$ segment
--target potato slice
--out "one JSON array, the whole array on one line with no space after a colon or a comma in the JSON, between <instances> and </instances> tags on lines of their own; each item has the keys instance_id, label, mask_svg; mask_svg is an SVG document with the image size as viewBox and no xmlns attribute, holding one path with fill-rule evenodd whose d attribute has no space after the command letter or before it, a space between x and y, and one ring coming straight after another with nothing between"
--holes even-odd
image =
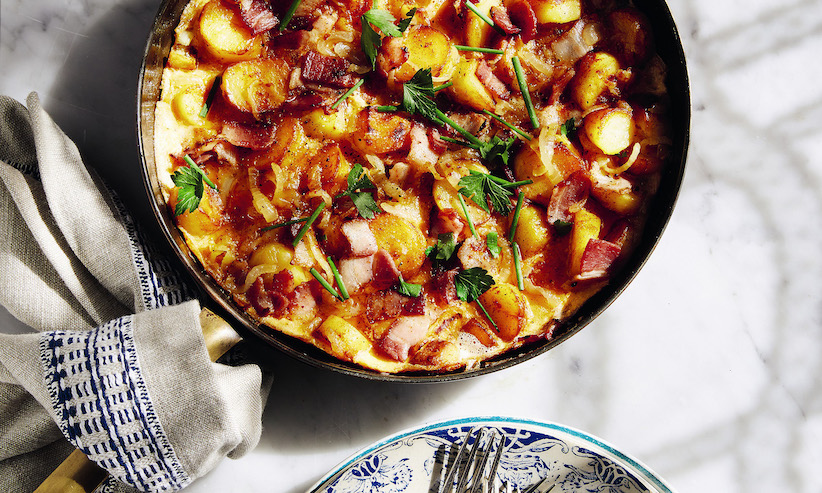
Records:
<instances>
[{"instance_id":1,"label":"potato slice","mask_svg":"<svg viewBox=\"0 0 822 493\"><path fill-rule=\"evenodd\" d=\"M516 231L515 235L515 239L521 250L523 256L531 256L540 252L546 247L550 238L550 232L545 217L545 212L540 208L529 204L521 209Z\"/></svg>"},{"instance_id":2,"label":"potato slice","mask_svg":"<svg viewBox=\"0 0 822 493\"><path fill-rule=\"evenodd\" d=\"M577 276L580 272L582 256L587 246L590 239L599 237L602 224L601 219L596 215L582 208L574 214L570 245L568 271L571 276Z\"/></svg>"},{"instance_id":3,"label":"potato slice","mask_svg":"<svg viewBox=\"0 0 822 493\"><path fill-rule=\"evenodd\" d=\"M405 279L410 279L421 267L425 258L426 239L421 230L408 220L392 214L384 213L375 217L370 221L369 225L379 248L385 250L389 253Z\"/></svg>"},{"instance_id":4,"label":"potato slice","mask_svg":"<svg viewBox=\"0 0 822 493\"><path fill-rule=\"evenodd\" d=\"M259 56L262 46L259 36L254 36L241 19L238 11L219 0L213 0L204 7L199 20L199 33L209 52L214 56L225 62L248 60Z\"/></svg>"},{"instance_id":5,"label":"potato slice","mask_svg":"<svg viewBox=\"0 0 822 493\"><path fill-rule=\"evenodd\" d=\"M465 41L466 45L474 47L487 47L489 38L493 28L479 17L472 12L467 11L464 18L465 22ZM490 18L490 9L495 6L498 7L502 4L497 0L481 0L473 2L478 10L485 15Z\"/></svg>"},{"instance_id":6,"label":"potato slice","mask_svg":"<svg viewBox=\"0 0 822 493\"><path fill-rule=\"evenodd\" d=\"M505 341L512 341L525 326L529 310L529 304L525 295L512 285L505 283L499 283L493 285L490 289L481 295L479 299L499 329L498 336Z\"/></svg>"},{"instance_id":7,"label":"potato slice","mask_svg":"<svg viewBox=\"0 0 822 493\"><path fill-rule=\"evenodd\" d=\"M260 59L235 63L228 67L223 74L222 85L223 94L230 103L241 111L252 113L258 120L262 113L277 109L286 99L288 87L289 68L285 61L278 59Z\"/></svg>"},{"instance_id":8,"label":"potato slice","mask_svg":"<svg viewBox=\"0 0 822 493\"><path fill-rule=\"evenodd\" d=\"M479 79L476 74L478 64L478 60L461 58L457 66L454 74L452 78L453 85L448 89L453 97L459 102L480 111L484 110L493 111L495 107L494 99L485 86Z\"/></svg>"},{"instance_id":9,"label":"potato slice","mask_svg":"<svg viewBox=\"0 0 822 493\"><path fill-rule=\"evenodd\" d=\"M628 110L615 108L609 109L608 108L592 112L583 120L583 130L586 138L604 154L613 155L620 153L630 145L633 139L634 125L631 112Z\"/></svg>"},{"instance_id":10,"label":"potato slice","mask_svg":"<svg viewBox=\"0 0 822 493\"><path fill-rule=\"evenodd\" d=\"M583 57L577 62L577 73L571 84L571 97L581 109L586 110L594 106L602 93L606 91L620 70L620 64L615 57L605 52L591 52Z\"/></svg>"},{"instance_id":11,"label":"potato slice","mask_svg":"<svg viewBox=\"0 0 822 493\"><path fill-rule=\"evenodd\" d=\"M580 0L529 0L539 23L565 23L577 20L581 15L581 4Z\"/></svg>"},{"instance_id":12,"label":"potato slice","mask_svg":"<svg viewBox=\"0 0 822 493\"><path fill-rule=\"evenodd\" d=\"M391 84L399 84L409 81L419 69L430 68L433 79L446 75L453 69L452 52L456 51L452 47L449 37L434 28L427 26L416 25L409 28L401 38L389 38L384 41L377 59L378 66L383 75L387 77Z\"/></svg>"},{"instance_id":13,"label":"potato slice","mask_svg":"<svg viewBox=\"0 0 822 493\"><path fill-rule=\"evenodd\" d=\"M358 150L366 154L380 155L401 150L408 147L410 143L410 133L412 126L411 121L394 113L384 113L370 107L357 114L357 124L351 137L353 146Z\"/></svg>"},{"instance_id":14,"label":"potato slice","mask_svg":"<svg viewBox=\"0 0 822 493\"><path fill-rule=\"evenodd\" d=\"M335 315L330 315L317 329L318 333L330 344L332 353L341 358L350 361L354 361L355 356L362 351L369 351L372 347L370 341L350 323L340 317Z\"/></svg>"},{"instance_id":15,"label":"potato slice","mask_svg":"<svg viewBox=\"0 0 822 493\"><path fill-rule=\"evenodd\" d=\"M622 59L629 65L633 65L644 62L651 52L652 44L650 24L646 17L637 10L630 8L626 8L613 11L608 15L607 24L611 32L611 41L617 46L616 50Z\"/></svg>"}]
</instances>

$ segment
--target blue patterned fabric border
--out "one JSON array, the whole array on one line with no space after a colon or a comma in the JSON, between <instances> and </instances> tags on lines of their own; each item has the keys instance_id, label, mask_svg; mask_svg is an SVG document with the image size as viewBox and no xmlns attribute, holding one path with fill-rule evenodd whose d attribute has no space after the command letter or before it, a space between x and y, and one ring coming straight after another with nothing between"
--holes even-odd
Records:
<instances>
[{"instance_id":1,"label":"blue patterned fabric border","mask_svg":"<svg viewBox=\"0 0 822 493\"><path fill-rule=\"evenodd\" d=\"M88 332L53 331L43 333L40 342L40 353L46 382L60 427L66 438L94 461L118 479L142 491L174 491L184 487L192 481L182 467L160 423L148 394L134 345L132 316L127 316L112 321Z\"/></svg>"}]
</instances>

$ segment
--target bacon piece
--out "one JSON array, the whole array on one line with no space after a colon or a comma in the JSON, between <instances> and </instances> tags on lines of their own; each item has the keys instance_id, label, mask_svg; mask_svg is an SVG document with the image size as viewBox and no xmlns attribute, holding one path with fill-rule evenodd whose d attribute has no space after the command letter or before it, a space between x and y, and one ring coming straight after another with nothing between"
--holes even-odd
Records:
<instances>
[{"instance_id":1,"label":"bacon piece","mask_svg":"<svg viewBox=\"0 0 822 493\"><path fill-rule=\"evenodd\" d=\"M274 13L270 10L269 5L265 0L240 0L236 2L239 7L241 18L246 26L251 30L253 35L256 35L270 30L279 25L279 20Z\"/></svg>"},{"instance_id":2,"label":"bacon piece","mask_svg":"<svg viewBox=\"0 0 822 493\"><path fill-rule=\"evenodd\" d=\"M608 273L609 269L618 256L621 250L619 246L608 241L592 238L588 242L581 258L580 279L591 279L605 277Z\"/></svg>"},{"instance_id":3,"label":"bacon piece","mask_svg":"<svg viewBox=\"0 0 822 493\"><path fill-rule=\"evenodd\" d=\"M414 124L410 132L410 148L407 157L410 162L421 167L432 165L438 161L438 154L432 148L425 127L420 124Z\"/></svg>"},{"instance_id":4,"label":"bacon piece","mask_svg":"<svg viewBox=\"0 0 822 493\"><path fill-rule=\"evenodd\" d=\"M349 62L343 58L326 56L314 51L310 51L304 56L302 68L301 76L305 81L342 88L351 88L357 81L357 79L352 73L348 72Z\"/></svg>"},{"instance_id":5,"label":"bacon piece","mask_svg":"<svg viewBox=\"0 0 822 493\"><path fill-rule=\"evenodd\" d=\"M575 205L581 205L586 201L590 190L590 180L583 171L577 171L561 182L554 188L549 203L547 211L547 218L549 223L553 224L557 221L572 222L572 214L569 209Z\"/></svg>"},{"instance_id":6,"label":"bacon piece","mask_svg":"<svg viewBox=\"0 0 822 493\"><path fill-rule=\"evenodd\" d=\"M429 143L431 148L435 153L440 154L446 151L448 147L448 143L441 138L439 130L435 127L431 126L428 129L428 133Z\"/></svg>"},{"instance_id":7,"label":"bacon piece","mask_svg":"<svg viewBox=\"0 0 822 493\"><path fill-rule=\"evenodd\" d=\"M568 70L553 82L551 91L550 102L553 105L558 103L566 87L575 76L575 70Z\"/></svg>"},{"instance_id":8,"label":"bacon piece","mask_svg":"<svg viewBox=\"0 0 822 493\"><path fill-rule=\"evenodd\" d=\"M537 31L537 19L534 11L529 2L524 0L519 0L508 5L508 13L512 23L520 29L520 36L523 42L527 42L535 38Z\"/></svg>"},{"instance_id":9,"label":"bacon piece","mask_svg":"<svg viewBox=\"0 0 822 493\"><path fill-rule=\"evenodd\" d=\"M344 236L348 241L350 248L351 254L356 257L366 257L377 253L378 247L375 237L369 226L367 221L361 219L357 219L352 221L347 222L342 225L341 230Z\"/></svg>"},{"instance_id":10,"label":"bacon piece","mask_svg":"<svg viewBox=\"0 0 822 493\"><path fill-rule=\"evenodd\" d=\"M452 269L435 275L432 279L432 285L433 291L438 300L446 304L450 303L458 299L455 284L455 278L458 272L458 269Z\"/></svg>"},{"instance_id":11,"label":"bacon piece","mask_svg":"<svg viewBox=\"0 0 822 493\"><path fill-rule=\"evenodd\" d=\"M316 279L312 279L299 285L294 290L288 306L288 310L292 316L298 319L303 320L309 319L315 315L317 308L318 301L321 300L321 286Z\"/></svg>"},{"instance_id":12,"label":"bacon piece","mask_svg":"<svg viewBox=\"0 0 822 493\"><path fill-rule=\"evenodd\" d=\"M397 361L405 361L408 357L411 348L421 342L427 334L430 326L430 321L428 317L424 315L403 317L397 320L392 324L379 344L380 348L389 356Z\"/></svg>"},{"instance_id":13,"label":"bacon piece","mask_svg":"<svg viewBox=\"0 0 822 493\"><path fill-rule=\"evenodd\" d=\"M476 72L477 77L486 88L499 99L506 100L510 99L510 91L506 85L495 75L489 65L483 59L477 67Z\"/></svg>"},{"instance_id":14,"label":"bacon piece","mask_svg":"<svg viewBox=\"0 0 822 493\"><path fill-rule=\"evenodd\" d=\"M464 228L464 224L461 216L455 209L446 209L438 212L436 217L434 226L432 230L432 234L438 235L440 234L453 233L455 238L458 238Z\"/></svg>"},{"instance_id":15,"label":"bacon piece","mask_svg":"<svg viewBox=\"0 0 822 493\"><path fill-rule=\"evenodd\" d=\"M399 280L400 272L391 256L387 251L380 249L374 254L372 268L373 269L372 284L376 289L387 289L394 285Z\"/></svg>"},{"instance_id":16,"label":"bacon piece","mask_svg":"<svg viewBox=\"0 0 822 493\"><path fill-rule=\"evenodd\" d=\"M222 137L230 143L236 146L257 150L264 149L270 147L274 140L276 130L275 126L266 124L261 122L249 123L243 123L235 121L228 121L224 123L222 130Z\"/></svg>"},{"instance_id":17,"label":"bacon piece","mask_svg":"<svg viewBox=\"0 0 822 493\"><path fill-rule=\"evenodd\" d=\"M624 219L620 219L612 225L604 239L609 242L616 244L621 249L624 247L628 240L629 225L628 221Z\"/></svg>"},{"instance_id":18,"label":"bacon piece","mask_svg":"<svg viewBox=\"0 0 822 493\"><path fill-rule=\"evenodd\" d=\"M408 49L404 46L403 41L399 38L389 37L383 40L377 59L378 68L382 72L384 76L388 76L390 72L400 66L408 60Z\"/></svg>"},{"instance_id":19,"label":"bacon piece","mask_svg":"<svg viewBox=\"0 0 822 493\"><path fill-rule=\"evenodd\" d=\"M347 258L340 261L339 271L347 290L351 293L358 291L361 286L369 282L373 276L373 256L360 258Z\"/></svg>"},{"instance_id":20,"label":"bacon piece","mask_svg":"<svg viewBox=\"0 0 822 493\"><path fill-rule=\"evenodd\" d=\"M294 290L294 283L293 276L287 269L275 274L265 274L258 277L249 289L247 294L249 301L255 309L259 317L268 316L272 316L278 318L284 316L289 305L289 296Z\"/></svg>"},{"instance_id":21,"label":"bacon piece","mask_svg":"<svg viewBox=\"0 0 822 493\"><path fill-rule=\"evenodd\" d=\"M501 29L508 35L512 35L520 33L521 29L513 24L507 9L504 7L493 6L490 10L491 18L497 26Z\"/></svg>"}]
</instances>

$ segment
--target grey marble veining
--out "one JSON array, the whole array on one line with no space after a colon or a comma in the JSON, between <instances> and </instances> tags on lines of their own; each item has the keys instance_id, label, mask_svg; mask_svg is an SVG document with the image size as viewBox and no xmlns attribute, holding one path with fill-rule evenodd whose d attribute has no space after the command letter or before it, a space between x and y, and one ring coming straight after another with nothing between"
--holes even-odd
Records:
<instances>
[{"instance_id":1,"label":"grey marble veining","mask_svg":"<svg viewBox=\"0 0 822 493\"><path fill-rule=\"evenodd\" d=\"M621 297L594 323L556 350L513 368L465 382L413 386L364 381L312 369L274 353L269 358L277 379L266 412L261 444L243 459L222 462L213 473L190 486L190 492L227 491L302 491L349 454L390 433L440 419L474 415L511 415L566 424L600 436L655 469L680 492L822 491L822 395L822 158L818 149L822 140L822 3L815 1L670 0L669 5L678 24L688 59L693 100L692 142L687 172L676 211L652 258ZM0 6L0 93L22 100L33 90L91 163L123 197L138 218L151 222L139 176L134 121L136 82L144 44L158 1L98 0L63 2L3 0ZM2 330L13 324L8 314L0 312Z\"/></svg>"}]
</instances>

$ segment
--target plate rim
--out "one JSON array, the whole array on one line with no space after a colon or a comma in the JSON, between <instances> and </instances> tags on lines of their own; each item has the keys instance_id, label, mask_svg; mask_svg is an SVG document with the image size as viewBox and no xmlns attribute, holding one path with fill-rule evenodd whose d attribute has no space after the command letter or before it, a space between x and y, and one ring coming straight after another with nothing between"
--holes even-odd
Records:
<instances>
[{"instance_id":1,"label":"plate rim","mask_svg":"<svg viewBox=\"0 0 822 493\"><path fill-rule=\"evenodd\" d=\"M445 419L426 424L410 427L380 439L358 450L341 461L323 476L308 489L306 493L317 493L327 482L365 457L388 445L418 434L445 427L472 425L491 425L500 424L506 426L524 425L547 430L558 431L598 446L621 461L623 466L630 468L632 472L649 482L662 493L677 493L674 489L649 467L634 457L618 449L607 441L574 427L550 421L540 421L528 418L490 415Z\"/></svg>"}]
</instances>

